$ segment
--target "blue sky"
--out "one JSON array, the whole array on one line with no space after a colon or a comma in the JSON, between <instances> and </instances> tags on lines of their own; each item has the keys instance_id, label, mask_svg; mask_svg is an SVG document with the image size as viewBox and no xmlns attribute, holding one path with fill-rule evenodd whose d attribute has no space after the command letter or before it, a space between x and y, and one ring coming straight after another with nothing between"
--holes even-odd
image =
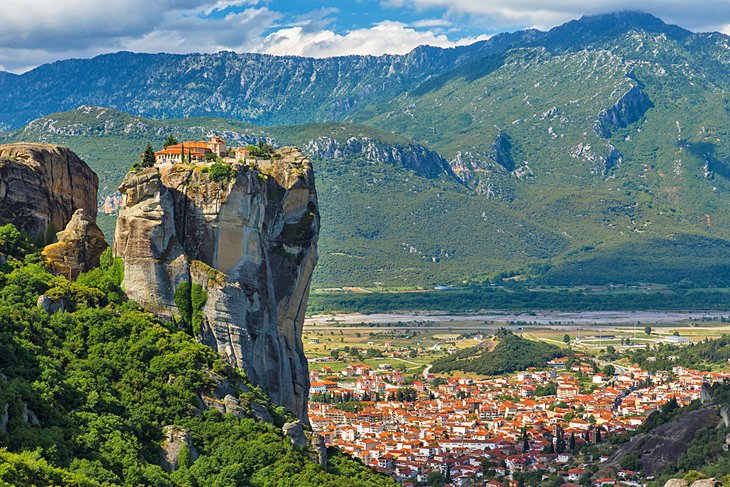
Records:
<instances>
[{"instance_id":1,"label":"blue sky","mask_svg":"<svg viewBox=\"0 0 730 487\"><path fill-rule=\"evenodd\" d=\"M3 27L0 31L0 70L22 72L44 63L75 57L88 57L121 50L140 52L212 52L226 50L321 57L355 54L405 53L422 44L446 47L471 43L501 32L529 28L547 29L583 15L631 9L646 11L693 30L730 32L730 0L354 0L344 1L322 0L0 0L0 8L3 13Z\"/></svg>"}]
</instances>

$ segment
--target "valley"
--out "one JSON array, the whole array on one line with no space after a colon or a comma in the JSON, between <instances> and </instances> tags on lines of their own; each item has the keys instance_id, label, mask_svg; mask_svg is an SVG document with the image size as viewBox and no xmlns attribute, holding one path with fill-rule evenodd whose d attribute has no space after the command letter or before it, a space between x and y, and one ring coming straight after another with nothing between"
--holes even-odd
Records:
<instances>
[{"instance_id":1,"label":"valley","mask_svg":"<svg viewBox=\"0 0 730 487\"><path fill-rule=\"evenodd\" d=\"M541 487L730 487L730 36L716 32L693 32L639 11L582 16L548 30L519 30L443 47L423 45L403 54L308 57L227 51L196 54L112 52L85 59L56 60L19 74L0 71L0 487L320 487ZM222 2L195 12L184 24L211 16L232 22L243 3L263 16L274 2ZM303 13L284 30L306 36L317 22ZM318 11L323 30L346 4ZM376 27L422 34L413 23ZM425 20L443 30L457 21Z\"/></svg>"}]
</instances>

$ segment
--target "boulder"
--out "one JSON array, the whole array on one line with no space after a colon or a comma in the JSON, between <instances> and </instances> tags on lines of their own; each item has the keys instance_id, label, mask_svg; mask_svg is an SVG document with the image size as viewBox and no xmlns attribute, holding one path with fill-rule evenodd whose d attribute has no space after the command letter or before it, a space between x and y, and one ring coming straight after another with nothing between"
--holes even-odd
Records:
<instances>
[{"instance_id":1,"label":"boulder","mask_svg":"<svg viewBox=\"0 0 730 487\"><path fill-rule=\"evenodd\" d=\"M689 485L687 481L683 479L669 479L664 485L664 487L688 487L688 484Z\"/></svg>"},{"instance_id":2,"label":"boulder","mask_svg":"<svg viewBox=\"0 0 730 487\"><path fill-rule=\"evenodd\" d=\"M290 422L285 424L282 428L283 433L289 438L293 445L299 448L305 448L309 443L304 433L304 429L302 423L298 421L294 422Z\"/></svg>"},{"instance_id":3,"label":"boulder","mask_svg":"<svg viewBox=\"0 0 730 487\"><path fill-rule=\"evenodd\" d=\"M265 423L274 424L273 420L269 411L266 407L258 403L252 402L250 406L251 407L251 411L255 418L260 421Z\"/></svg>"},{"instance_id":4,"label":"boulder","mask_svg":"<svg viewBox=\"0 0 730 487\"><path fill-rule=\"evenodd\" d=\"M694 481L691 485L691 487L714 487L720 483L716 480L717 479L711 478L709 479L702 479Z\"/></svg>"},{"instance_id":5,"label":"boulder","mask_svg":"<svg viewBox=\"0 0 730 487\"><path fill-rule=\"evenodd\" d=\"M98 178L88 165L68 148L50 144L30 143L0 144L0 224L12 223L21 230L27 232L34 240L46 243L51 242L56 232L66 227L75 211L81 207L91 219L96 217Z\"/></svg>"},{"instance_id":6,"label":"boulder","mask_svg":"<svg viewBox=\"0 0 730 487\"><path fill-rule=\"evenodd\" d=\"M40 295L37 301L37 306L43 309L49 316L59 311L65 311L66 307L65 302L61 299L54 299L46 295Z\"/></svg>"},{"instance_id":7,"label":"boulder","mask_svg":"<svg viewBox=\"0 0 730 487\"><path fill-rule=\"evenodd\" d=\"M63 231L56 234L57 242L47 245L41 253L47 266L54 274L64 276L73 281L80 273L85 272L99 266L100 256L108 246L103 234L95 222L94 218L86 213L84 209L77 209Z\"/></svg>"}]
</instances>

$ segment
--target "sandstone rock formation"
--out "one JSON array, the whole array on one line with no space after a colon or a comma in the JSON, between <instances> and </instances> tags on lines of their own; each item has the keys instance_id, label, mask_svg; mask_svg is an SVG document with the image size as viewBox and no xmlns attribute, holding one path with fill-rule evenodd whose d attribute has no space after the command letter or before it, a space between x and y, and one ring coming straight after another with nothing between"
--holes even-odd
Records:
<instances>
[{"instance_id":1,"label":"sandstone rock formation","mask_svg":"<svg viewBox=\"0 0 730 487\"><path fill-rule=\"evenodd\" d=\"M299 421L284 424L281 431L286 435L295 447L302 449L307 449L310 458L319 465L326 470L328 461L326 444L322 436L314 432L305 430L302 423Z\"/></svg>"},{"instance_id":2,"label":"sandstone rock formation","mask_svg":"<svg viewBox=\"0 0 730 487\"><path fill-rule=\"evenodd\" d=\"M0 146L0 224L12 223L36 240L47 242L51 240L56 231L64 229L75 211L80 208L94 220L97 212L96 199L98 184L98 178L88 165L69 149L57 145L33 143L17 143Z\"/></svg>"},{"instance_id":3,"label":"sandstone rock formation","mask_svg":"<svg viewBox=\"0 0 730 487\"><path fill-rule=\"evenodd\" d=\"M65 302L61 299L54 299L49 296L45 295L40 295L37 301L37 306L45 311L48 315L52 315L56 312L61 311L61 312L66 310L66 306Z\"/></svg>"},{"instance_id":4,"label":"sandstone rock formation","mask_svg":"<svg viewBox=\"0 0 730 487\"><path fill-rule=\"evenodd\" d=\"M716 479L712 478L708 479L702 479L694 481L691 485L691 487L714 487L718 485L719 483Z\"/></svg>"},{"instance_id":5,"label":"sandstone rock formation","mask_svg":"<svg viewBox=\"0 0 730 487\"><path fill-rule=\"evenodd\" d=\"M192 443L192 439L188 431L184 429L170 425L163 428L163 433L165 437L162 444L161 459L161 465L165 471L170 472L179 468L180 455L185 448L189 454L189 460L194 461L199 457L199 453Z\"/></svg>"},{"instance_id":6,"label":"sandstone rock formation","mask_svg":"<svg viewBox=\"0 0 730 487\"><path fill-rule=\"evenodd\" d=\"M42 251L42 255L46 264L54 274L61 275L73 280L81 273L99 266L99 260L102 253L108 246L103 234L91 216L87 215L84 209L78 209L73 215L71 221L66 225L65 229L56 235L57 242L47 245Z\"/></svg>"},{"instance_id":7,"label":"sandstone rock formation","mask_svg":"<svg viewBox=\"0 0 730 487\"><path fill-rule=\"evenodd\" d=\"M319 215L312 168L308 160L296 148L282 148L273 161L258 161L255 166L236 164L221 173L206 165L163 165L128 174L120 189L123 196L115 233L114 254L124 259L124 287L129 297L141 303L148 309L168 317L184 317L202 341L220 352L231 362L245 371L252 382L265 390L275 403L287 407L305 422L309 381L301 335L311 276L317 259L316 246L319 229Z\"/></svg>"}]
</instances>

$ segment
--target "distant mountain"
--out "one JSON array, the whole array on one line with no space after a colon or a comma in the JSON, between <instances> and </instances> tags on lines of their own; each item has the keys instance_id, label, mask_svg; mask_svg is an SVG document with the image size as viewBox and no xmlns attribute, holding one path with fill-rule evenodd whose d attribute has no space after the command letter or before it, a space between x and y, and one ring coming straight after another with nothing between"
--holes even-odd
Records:
<instances>
[{"instance_id":1,"label":"distant mountain","mask_svg":"<svg viewBox=\"0 0 730 487\"><path fill-rule=\"evenodd\" d=\"M498 35L487 41L456 49L420 48L405 56L346 57L321 60L228 53L179 56L120 53L91 59L57 62L24 74L0 76L0 122L16 127L31 118L84 104L115 106L133 114L89 106L43 117L5 135L6 140L43 140L70 145L100 174L102 195L111 194L124 171L148 142L159 145L168 133L198 138L214 133L236 142L264 140L301 146L315 162L323 220L318 286L457 283L516 273L547 284L672 283L684 280L684 285L730 285L730 37L716 33L693 33L646 14L627 12L586 17L544 32L533 30ZM204 113L240 119L210 118L170 119Z\"/></svg>"},{"instance_id":2,"label":"distant mountain","mask_svg":"<svg viewBox=\"0 0 730 487\"><path fill-rule=\"evenodd\" d=\"M321 59L221 52L214 54L138 54L127 52L103 55L90 59L74 59L43 65L21 76L0 76L0 123L12 129L38 117L84 105L110 106L133 114L157 118L172 118L198 116L222 116L266 125L316 122L340 120L363 104L371 104L390 99L436 74L444 72L468 57L473 48L445 49L421 47L406 55L355 56Z\"/></svg>"}]
</instances>

